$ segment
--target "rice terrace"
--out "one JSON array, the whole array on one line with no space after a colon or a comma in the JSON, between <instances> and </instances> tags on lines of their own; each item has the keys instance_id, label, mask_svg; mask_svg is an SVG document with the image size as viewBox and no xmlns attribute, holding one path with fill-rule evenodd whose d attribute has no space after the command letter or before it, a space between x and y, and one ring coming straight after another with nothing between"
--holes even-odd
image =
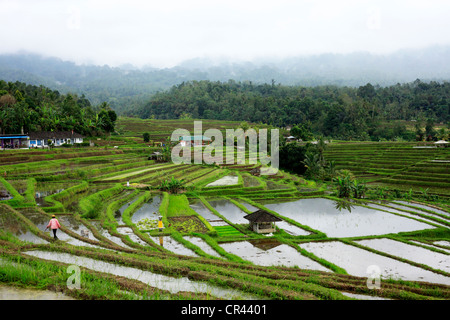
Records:
<instances>
[{"instance_id":1,"label":"rice terrace","mask_svg":"<svg viewBox=\"0 0 450 320\"><path fill-rule=\"evenodd\" d=\"M205 164L173 164L164 154L170 144L167 139L176 127L192 130L193 120L156 120L119 117L116 128L119 134L92 139L92 146L10 150L0 150L0 271L1 289L24 288L60 295L55 299L120 300L146 299L151 300L351 300L355 299L446 300L450 299L450 204L449 177L450 148L417 148L417 142L365 142L331 141L322 152L325 159L333 161L336 172L345 172L365 187L363 196L352 188L350 196L341 196L343 180L311 179L281 169L274 175L259 175L260 164L211 165ZM203 122L204 128L237 128L240 122L207 120ZM61 224L57 241L45 228L53 214ZM141 138L146 131L150 141ZM67 273L70 266L76 266L73 272ZM251 221L250 214L260 213Z\"/></svg>"}]
</instances>

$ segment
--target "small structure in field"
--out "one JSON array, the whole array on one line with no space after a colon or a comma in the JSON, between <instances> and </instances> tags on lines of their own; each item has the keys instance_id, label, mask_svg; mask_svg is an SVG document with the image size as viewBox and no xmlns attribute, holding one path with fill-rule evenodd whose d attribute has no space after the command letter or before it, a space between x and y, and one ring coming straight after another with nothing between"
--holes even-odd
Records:
<instances>
[{"instance_id":1,"label":"small structure in field","mask_svg":"<svg viewBox=\"0 0 450 320\"><path fill-rule=\"evenodd\" d=\"M153 152L148 158L148 160L154 160L158 162L162 162L164 161L164 157L162 153L155 151L157 152Z\"/></svg>"},{"instance_id":2,"label":"small structure in field","mask_svg":"<svg viewBox=\"0 0 450 320\"><path fill-rule=\"evenodd\" d=\"M15 149L24 148L28 148L28 144L29 136L24 134L0 134L0 148L4 149L8 148Z\"/></svg>"},{"instance_id":3,"label":"small structure in field","mask_svg":"<svg viewBox=\"0 0 450 320\"><path fill-rule=\"evenodd\" d=\"M294 136L288 136L286 139L287 142L297 141L297 138Z\"/></svg>"},{"instance_id":4,"label":"small structure in field","mask_svg":"<svg viewBox=\"0 0 450 320\"><path fill-rule=\"evenodd\" d=\"M260 209L243 217L248 220L249 220L250 224L250 228L255 232L260 233L270 233L275 232L276 228L275 227L275 222L283 220L264 210Z\"/></svg>"},{"instance_id":5,"label":"small structure in field","mask_svg":"<svg viewBox=\"0 0 450 320\"><path fill-rule=\"evenodd\" d=\"M438 147L447 147L449 144L450 143L444 140L438 140L440 141L436 141L434 144Z\"/></svg>"},{"instance_id":6,"label":"small structure in field","mask_svg":"<svg viewBox=\"0 0 450 320\"><path fill-rule=\"evenodd\" d=\"M258 168L254 168L250 171L250 175L251 174L254 176L260 176L261 172L261 171L260 167L256 167Z\"/></svg>"}]
</instances>

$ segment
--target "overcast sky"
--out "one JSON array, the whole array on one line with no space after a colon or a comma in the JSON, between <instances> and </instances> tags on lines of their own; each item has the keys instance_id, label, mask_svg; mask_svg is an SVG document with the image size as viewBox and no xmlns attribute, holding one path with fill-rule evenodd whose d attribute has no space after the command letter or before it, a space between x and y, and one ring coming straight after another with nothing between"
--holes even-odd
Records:
<instances>
[{"instance_id":1,"label":"overcast sky","mask_svg":"<svg viewBox=\"0 0 450 320\"><path fill-rule=\"evenodd\" d=\"M356 51L367 51L375 53L388 53L403 48L417 48L437 44L450 45L450 1L444 0L272 0L170 0L159 1L127 0L0 0L0 53L11 53L23 50L61 58L79 63L107 64L113 66L128 63L140 66L170 67L185 60L197 57L228 57L234 59L252 59L256 57L280 57L321 53L346 53Z\"/></svg>"}]
</instances>

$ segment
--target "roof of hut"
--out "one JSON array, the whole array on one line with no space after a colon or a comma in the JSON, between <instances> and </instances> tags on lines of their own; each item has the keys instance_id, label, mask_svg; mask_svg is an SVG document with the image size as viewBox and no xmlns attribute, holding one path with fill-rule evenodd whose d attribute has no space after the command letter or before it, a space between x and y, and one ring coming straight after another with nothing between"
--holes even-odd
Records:
<instances>
[{"instance_id":1,"label":"roof of hut","mask_svg":"<svg viewBox=\"0 0 450 320\"><path fill-rule=\"evenodd\" d=\"M245 216L243 217L246 219L252 222L272 222L281 221L283 220L270 213L264 210L261 209Z\"/></svg>"}]
</instances>

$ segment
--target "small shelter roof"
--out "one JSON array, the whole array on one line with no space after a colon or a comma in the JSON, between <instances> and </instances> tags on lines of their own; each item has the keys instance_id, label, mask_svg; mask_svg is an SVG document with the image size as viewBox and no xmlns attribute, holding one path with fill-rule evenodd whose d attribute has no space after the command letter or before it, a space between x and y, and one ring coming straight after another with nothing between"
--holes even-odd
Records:
<instances>
[{"instance_id":1,"label":"small shelter roof","mask_svg":"<svg viewBox=\"0 0 450 320\"><path fill-rule=\"evenodd\" d=\"M436 141L435 144L447 144L450 143L444 140L438 140L440 141Z\"/></svg>"},{"instance_id":2,"label":"small shelter roof","mask_svg":"<svg viewBox=\"0 0 450 320\"><path fill-rule=\"evenodd\" d=\"M270 213L264 210L261 209L245 216L243 217L246 219L252 222L272 222L281 221L283 220Z\"/></svg>"},{"instance_id":3,"label":"small shelter roof","mask_svg":"<svg viewBox=\"0 0 450 320\"><path fill-rule=\"evenodd\" d=\"M24 139L28 138L28 135L18 134L2 134L4 135L0 135L0 139Z\"/></svg>"}]
</instances>

